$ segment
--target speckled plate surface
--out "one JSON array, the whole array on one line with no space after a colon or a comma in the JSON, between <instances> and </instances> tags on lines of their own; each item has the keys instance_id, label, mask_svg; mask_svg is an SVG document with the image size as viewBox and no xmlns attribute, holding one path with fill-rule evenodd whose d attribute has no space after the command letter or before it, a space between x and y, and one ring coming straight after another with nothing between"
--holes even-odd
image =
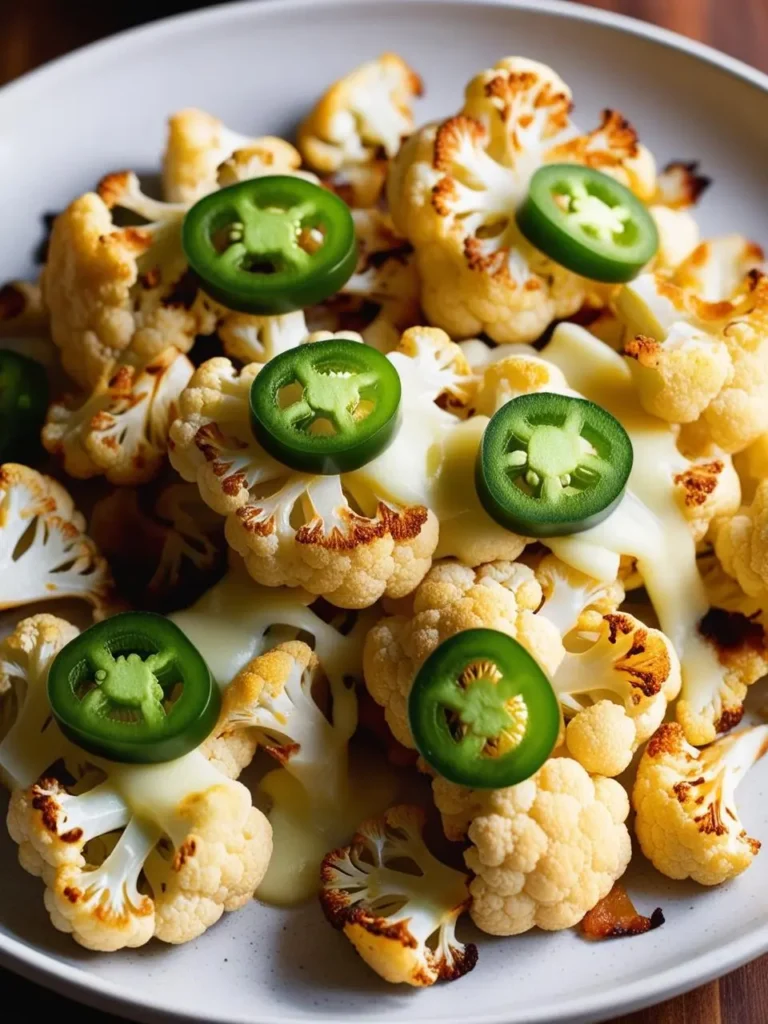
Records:
<instances>
[{"instance_id":1,"label":"speckled plate surface","mask_svg":"<svg viewBox=\"0 0 768 1024\"><path fill-rule=\"evenodd\" d=\"M152 25L82 50L0 91L0 219L3 225L0 280L31 273L44 212L58 209L107 171L128 166L145 173L157 170L167 114L183 106L202 106L244 132L287 133L326 84L362 60L394 48L421 72L428 88L417 114L422 120L457 109L464 81L505 54L523 54L552 64L573 88L578 122L589 127L603 106L615 106L629 117L662 163L672 158L699 159L714 182L699 211L705 233L741 231L768 243L765 169L768 164L768 78L733 60L666 32L602 12L558 2L486 0L266 0L250 4L233 4ZM666 881L636 856L628 885L645 911L662 905L668 921L663 928L636 940L590 945L571 932L554 935L536 933L505 941L483 937L477 971L456 984L415 993L384 986L355 956L344 939L327 928L314 904L288 913L253 905L226 918L199 941L177 949L157 944L108 956L87 953L51 929L43 908L39 882L16 868L14 847L4 834L0 839L0 959L15 970L98 1006L145 1019L173 1016L215 1023L288 1024L307 1021L468 1024L522 1024L595 1021L690 988L768 950L768 854L759 857L746 876L716 891ZM739 794L749 834L768 840L768 761L754 769Z\"/></svg>"}]
</instances>

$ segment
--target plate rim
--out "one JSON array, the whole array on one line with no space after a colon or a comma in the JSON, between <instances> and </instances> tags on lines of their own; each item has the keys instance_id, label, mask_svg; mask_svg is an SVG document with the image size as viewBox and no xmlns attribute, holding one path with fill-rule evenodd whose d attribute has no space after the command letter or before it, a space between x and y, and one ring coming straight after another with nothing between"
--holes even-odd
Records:
<instances>
[{"instance_id":1,"label":"plate rim","mask_svg":"<svg viewBox=\"0 0 768 1024\"><path fill-rule=\"evenodd\" d=\"M0 934L0 965L37 984L88 1005L146 1021L165 1020L231 1024L304 1024L307 1017L276 1015L214 1017L203 1011L182 1011L169 1004L151 1000L63 961L13 936ZM594 993L566 999L557 1010L531 1010L525 1024L575 1024L580 1021L596 1021L659 1003L728 973L768 951L768 922L719 949L700 954L683 963L623 986L617 1003L614 993ZM263 11L295 12L321 4L327 8L372 6L381 0L238 0L234 3L178 14L133 27L81 47L28 72L0 88L0 113L11 107L18 95L47 91L59 74L65 74L71 65L95 62L141 43L142 39L217 22L235 22ZM675 32L629 16L564 0L451 0L459 6L496 6L591 23L644 39L695 58L728 73L768 95L768 75L737 58ZM507 1016L496 1012L471 1017L471 1024L508 1024ZM442 0L387 0L390 6L429 5ZM391 1010L365 1018L372 1023L392 1019ZM400 1024L421 1024L421 1014L408 1018L396 1015ZM466 1014L458 1018L444 1018L444 1024L467 1024ZM316 1013L317 1020L337 1021L331 1013Z\"/></svg>"}]
</instances>

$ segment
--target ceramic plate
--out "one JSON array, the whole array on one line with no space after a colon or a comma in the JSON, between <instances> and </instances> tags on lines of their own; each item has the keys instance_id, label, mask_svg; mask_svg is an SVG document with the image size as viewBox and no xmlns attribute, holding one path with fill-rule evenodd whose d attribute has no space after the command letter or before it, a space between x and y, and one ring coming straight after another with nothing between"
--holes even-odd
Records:
<instances>
[{"instance_id":1,"label":"ceramic plate","mask_svg":"<svg viewBox=\"0 0 768 1024\"><path fill-rule=\"evenodd\" d=\"M185 106L204 107L243 132L287 134L327 84L359 62L393 48L421 72L428 88L417 114L423 120L457 110L466 79L506 54L523 54L553 65L574 90L577 122L589 127L605 105L627 114L661 163L673 158L698 159L714 182L699 210L704 233L740 231L768 243L765 184L768 161L768 78L714 51L633 21L565 3L476 0L266 0L251 4L233 4L152 25L83 50L21 80L0 92L0 280L32 273L34 251L43 236L43 213L58 210L107 171L130 166L141 173L156 172L168 113ZM89 954L49 927L38 882L16 867L14 846L0 837L0 956L11 968L93 1004L145 1019L167 1015L225 1024L296 1024L307 1021L468 1024L595 1021L670 996L768 951L768 853L759 858L744 878L715 891L669 882L645 867L639 853L629 877L630 887L645 911L662 905L668 923L640 939L589 945L574 933L535 933L502 941L483 936L478 970L456 984L419 992L389 988L366 969L342 937L328 929L315 905L285 913L255 904L224 919L199 941L176 949L158 944L109 956ZM749 834L768 840L768 762L750 775L739 799Z\"/></svg>"}]
</instances>

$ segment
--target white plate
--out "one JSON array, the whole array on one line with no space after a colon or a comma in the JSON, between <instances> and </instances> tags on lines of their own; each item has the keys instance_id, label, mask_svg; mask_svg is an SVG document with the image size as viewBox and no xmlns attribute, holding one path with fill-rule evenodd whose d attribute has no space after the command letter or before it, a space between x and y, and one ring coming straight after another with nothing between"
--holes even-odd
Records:
<instances>
[{"instance_id":1,"label":"white plate","mask_svg":"<svg viewBox=\"0 0 768 1024\"><path fill-rule=\"evenodd\" d=\"M41 214L61 207L107 171L128 166L145 173L157 168L167 114L180 107L198 104L240 129L256 133L288 133L325 85L362 60L394 48L423 73L428 92L418 111L421 120L456 110L464 81L505 54L523 54L551 63L574 89L579 124L590 126L603 106L615 106L628 116L660 160L698 158L715 182L700 209L706 232L744 231L768 243L765 185L768 162L768 78L716 52L640 23L569 4L534 0L513 4L498 0L267 0L253 4L227 5L133 31L65 58L7 88L0 95L0 280L32 271L32 252L42 233ZM41 884L16 867L14 847L4 835L0 841L0 958L16 970L86 1001L147 1019L162 1014L207 1021L292 1024L312 1020L508 1024L592 1021L668 997L768 951L768 854L763 854L744 878L715 892L669 882L645 868L639 854L629 880L644 909L663 906L668 924L642 938L590 945L571 932L499 940L483 937L477 971L455 984L421 992L388 988L367 971L343 938L327 928L314 904L287 914L254 905L227 917L199 941L177 949L159 944L110 956L88 954L52 930L43 911ZM768 763L749 777L740 800L749 833L768 840Z\"/></svg>"}]
</instances>

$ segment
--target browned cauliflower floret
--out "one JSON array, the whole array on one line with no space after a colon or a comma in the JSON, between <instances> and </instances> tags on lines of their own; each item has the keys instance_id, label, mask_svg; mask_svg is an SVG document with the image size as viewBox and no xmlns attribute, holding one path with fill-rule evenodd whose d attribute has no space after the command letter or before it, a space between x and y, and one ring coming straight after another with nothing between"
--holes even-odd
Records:
<instances>
[{"instance_id":1,"label":"browned cauliflower floret","mask_svg":"<svg viewBox=\"0 0 768 1024\"><path fill-rule=\"evenodd\" d=\"M466 629L479 628L496 629L517 639L549 673L554 672L564 654L559 632L551 622L535 614L542 600L541 588L530 568L522 564L498 562L486 565L476 570L449 560L434 566L414 594L412 614L383 618L367 635L364 651L364 673L367 688L371 695L385 710L386 719L396 739L406 747L415 747L406 716L408 697L417 671L429 655L446 639Z\"/></svg>"},{"instance_id":2,"label":"browned cauliflower floret","mask_svg":"<svg viewBox=\"0 0 768 1024\"><path fill-rule=\"evenodd\" d=\"M169 347L141 369L120 363L112 376L99 383L84 403L73 397L51 404L41 439L47 450L61 459L66 472L75 478L87 478L103 474L110 482L118 485L143 483L153 478L160 470L165 460L170 426L177 414L178 398L194 372L193 364L177 348Z\"/></svg>"},{"instance_id":3,"label":"browned cauliflower floret","mask_svg":"<svg viewBox=\"0 0 768 1024\"><path fill-rule=\"evenodd\" d=\"M655 170L651 155L638 144L636 133L617 112L606 111L596 131L557 142L570 127L571 91L549 67L524 58L510 57L476 76L467 87L464 106L458 115L424 129L402 149L390 172L388 196L395 225L415 247L422 284L422 304L429 319L456 337L467 337L484 332L497 342L531 342L554 320L576 313L592 286L552 261L528 243L516 226L515 213L527 194L530 177L541 164L554 161L586 163L614 175L644 197L654 194Z\"/></svg>"},{"instance_id":4,"label":"browned cauliflower floret","mask_svg":"<svg viewBox=\"0 0 768 1024\"><path fill-rule=\"evenodd\" d=\"M301 161L300 155L291 144L277 137L252 138L231 130L219 119L199 109L187 108L174 114L169 118L167 144L163 159L163 186L166 199L171 202L192 203L221 186L246 177L238 173L234 178L230 161L240 164L248 163L248 177L256 177L260 174L284 174L297 170Z\"/></svg>"},{"instance_id":5,"label":"browned cauliflower floret","mask_svg":"<svg viewBox=\"0 0 768 1024\"><path fill-rule=\"evenodd\" d=\"M54 480L22 465L7 463L0 467L0 610L62 597L80 598L92 604L95 618L105 615L112 592L112 581L107 563L85 532L85 520L66 490Z\"/></svg>"},{"instance_id":6,"label":"browned cauliflower floret","mask_svg":"<svg viewBox=\"0 0 768 1024\"><path fill-rule=\"evenodd\" d=\"M96 193L87 193L74 200L55 221L42 278L43 297L49 310L52 338L61 351L62 364L71 378L89 392L111 375L117 360L143 365L171 346L186 353L199 333L209 333L216 324L211 312L189 279L180 237L182 219L187 207L183 204L166 204L143 195L137 177L130 171L105 177ZM116 227L110 210L118 205L144 218L147 223L129 227Z\"/></svg>"},{"instance_id":7,"label":"browned cauliflower floret","mask_svg":"<svg viewBox=\"0 0 768 1024\"><path fill-rule=\"evenodd\" d=\"M394 157L403 138L413 132L412 102L423 91L418 75L395 53L384 53L378 58L361 65L331 86L299 128L298 145L307 164L321 174L332 175L331 184L337 183L342 194L349 193L356 206L369 207L374 205L383 186L386 173L386 159Z\"/></svg>"},{"instance_id":8,"label":"browned cauliflower floret","mask_svg":"<svg viewBox=\"0 0 768 1024\"><path fill-rule=\"evenodd\" d=\"M225 517L228 543L243 557L253 578L269 586L301 586L344 607L368 607L384 594L397 598L413 590L429 568L437 540L437 520L425 505L398 500L387 472L397 441L378 459L351 475L309 477L274 461L257 443L250 428L249 396L251 384L261 366L251 363L238 374L228 360L217 358L205 363L195 374L180 400L180 417L171 428L171 462L186 480L197 482L205 502ZM452 372L442 372L428 349L426 355L407 334L400 348L389 357L396 362L403 382L402 444L411 445L410 426L454 379Z\"/></svg>"},{"instance_id":9,"label":"browned cauliflower floret","mask_svg":"<svg viewBox=\"0 0 768 1024\"><path fill-rule=\"evenodd\" d=\"M768 344L768 279L756 268L763 258L760 249L739 236L729 236L700 244L672 273L643 274L624 288L615 303L629 335L623 350L629 358L643 405L650 412L673 423L699 424L725 452L739 452L768 430L768 372L765 367Z\"/></svg>"}]
</instances>

